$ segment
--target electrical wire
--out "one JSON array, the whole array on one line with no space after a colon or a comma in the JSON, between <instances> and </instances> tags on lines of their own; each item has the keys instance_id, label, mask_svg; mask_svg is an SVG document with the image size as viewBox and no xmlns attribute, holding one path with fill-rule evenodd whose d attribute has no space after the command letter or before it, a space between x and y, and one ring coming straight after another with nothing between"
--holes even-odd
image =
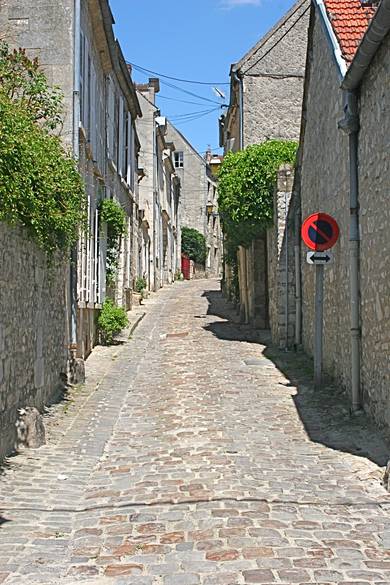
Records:
<instances>
[{"instance_id":1,"label":"electrical wire","mask_svg":"<svg viewBox=\"0 0 390 585\"><path fill-rule=\"evenodd\" d=\"M204 104L197 102L190 101L186 100L182 100L178 98L163 96L159 94L157 94L156 97L158 99L162 99L174 101L182 103L190 104L195 105L200 105L200 106L204 105Z\"/></svg>"},{"instance_id":2,"label":"electrical wire","mask_svg":"<svg viewBox=\"0 0 390 585\"><path fill-rule=\"evenodd\" d=\"M198 114L201 115L210 113L220 109L218 106L217 108L215 108L204 110L198 110L198 111L175 115L171 117L167 116L168 120L177 120L195 117L198 117Z\"/></svg>"},{"instance_id":3,"label":"electrical wire","mask_svg":"<svg viewBox=\"0 0 390 585\"><path fill-rule=\"evenodd\" d=\"M190 91L184 89L180 87L170 83L166 81L161 80L161 84L186 94L196 98L199 99L215 104L221 105L221 103L206 97L200 95ZM141 70L140 69L140 73L147 77L149 75Z\"/></svg>"},{"instance_id":4,"label":"electrical wire","mask_svg":"<svg viewBox=\"0 0 390 585\"><path fill-rule=\"evenodd\" d=\"M193 84L204 85L208 86L223 85L229 86L230 84L227 82L206 82L194 80L191 80L170 76L150 70L146 68L136 64L132 63L127 63L136 69L151 74L168 79L184 83Z\"/></svg>"},{"instance_id":5,"label":"electrical wire","mask_svg":"<svg viewBox=\"0 0 390 585\"><path fill-rule=\"evenodd\" d=\"M245 70L240 74L243 76L245 75L263 59L281 42L300 20L304 17L306 13L310 10L311 6L309 5L287 30L283 34L262 56ZM268 39L266 39L252 56L252 57L262 48L264 44ZM301 5L291 14L290 18L303 6Z\"/></svg>"}]
</instances>

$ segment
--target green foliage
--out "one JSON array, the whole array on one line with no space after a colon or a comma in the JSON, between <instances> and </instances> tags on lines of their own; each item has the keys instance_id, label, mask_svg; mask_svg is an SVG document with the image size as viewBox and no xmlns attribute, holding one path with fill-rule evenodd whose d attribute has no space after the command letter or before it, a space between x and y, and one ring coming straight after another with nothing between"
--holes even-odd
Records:
<instances>
[{"instance_id":1,"label":"green foliage","mask_svg":"<svg viewBox=\"0 0 390 585\"><path fill-rule=\"evenodd\" d=\"M218 185L219 208L223 221L224 231L228 239L227 252L227 260L235 255L236 250L239 245L246 246L272 223L273 215L273 196L278 168L285 163L293 164L296 156L297 146L296 142L271 140L261 144L249 146L245 150L234 153L230 152L225 156L220 170Z\"/></svg>"},{"instance_id":2,"label":"green foliage","mask_svg":"<svg viewBox=\"0 0 390 585\"><path fill-rule=\"evenodd\" d=\"M0 42L0 81L1 93L22 108L34 122L39 122L42 126L52 130L61 124L62 93L59 89L50 87L43 72L40 71L38 59L30 60L24 49L16 49L11 51L5 42Z\"/></svg>"},{"instance_id":3,"label":"green foliage","mask_svg":"<svg viewBox=\"0 0 390 585\"><path fill-rule=\"evenodd\" d=\"M30 237L50 256L57 250L65 251L77 241L79 227L85 219L85 200L84 187L73 158L65 152L58 137L52 136L34 122L29 114L3 94L0 89L0 221L5 221L12 225L21 225L25 227Z\"/></svg>"},{"instance_id":4,"label":"green foliage","mask_svg":"<svg viewBox=\"0 0 390 585\"><path fill-rule=\"evenodd\" d=\"M107 282L113 282L117 271L120 252L121 238L126 235L127 231L126 224L126 216L125 212L118 202L112 199L104 199L100 202L99 211L100 222L107 224Z\"/></svg>"},{"instance_id":5,"label":"green foliage","mask_svg":"<svg viewBox=\"0 0 390 585\"><path fill-rule=\"evenodd\" d=\"M147 283L145 278L141 277L137 277L135 283L135 290L137 293L141 293L146 289Z\"/></svg>"},{"instance_id":6,"label":"green foliage","mask_svg":"<svg viewBox=\"0 0 390 585\"><path fill-rule=\"evenodd\" d=\"M182 227L182 252L190 257L189 258L195 262L200 264L204 264L207 256L207 250L205 237L199 232L195 228Z\"/></svg>"},{"instance_id":7,"label":"green foliage","mask_svg":"<svg viewBox=\"0 0 390 585\"><path fill-rule=\"evenodd\" d=\"M271 140L257 145L248 146L245 150L235 153L229 152L225 157L220 170L218 186L219 200L219 210L234 223L246 222L253 223L261 223L266 226L272 221L273 203L273 194L278 168L284 163L294 163L296 155L297 146L296 142Z\"/></svg>"},{"instance_id":8,"label":"green foliage","mask_svg":"<svg viewBox=\"0 0 390 585\"><path fill-rule=\"evenodd\" d=\"M98 320L98 327L102 343L108 345L113 343L114 336L121 332L128 324L128 319L125 310L121 307L116 306L111 299L107 298L104 302Z\"/></svg>"},{"instance_id":9,"label":"green foliage","mask_svg":"<svg viewBox=\"0 0 390 585\"><path fill-rule=\"evenodd\" d=\"M43 73L39 71L38 60L30 61L23 50L10 51L5 43L0 43L0 221L25 227L29 235L50 257L58 250L66 252L76 242L80 226L85 222L85 208L86 204L84 186L72 156L64 150L58 137L49 134L60 122L61 94L56 90L50 89Z\"/></svg>"}]
</instances>

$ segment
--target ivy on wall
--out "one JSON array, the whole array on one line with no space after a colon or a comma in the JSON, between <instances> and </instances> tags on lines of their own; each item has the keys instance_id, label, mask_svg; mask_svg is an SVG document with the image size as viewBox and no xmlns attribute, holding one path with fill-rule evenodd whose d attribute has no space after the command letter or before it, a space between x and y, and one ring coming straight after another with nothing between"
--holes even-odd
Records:
<instances>
[{"instance_id":1,"label":"ivy on wall","mask_svg":"<svg viewBox=\"0 0 390 585\"><path fill-rule=\"evenodd\" d=\"M77 240L80 226L86 223L86 201L83 181L78 172L76 163L71 154L64 149L58 136L51 132L60 125L60 92L50 89L43 73L39 69L38 62L29 60L24 51L10 51L3 42L0 46L0 220L10 224L23 226L31 238L51 257L55 251L67 252Z\"/></svg>"},{"instance_id":2,"label":"ivy on wall","mask_svg":"<svg viewBox=\"0 0 390 585\"><path fill-rule=\"evenodd\" d=\"M239 245L247 246L271 224L273 219L273 196L278 168L285 163L292 164L296 161L297 143L290 141L269 140L261 144L249 146L244 150L234 153L230 152L225 156L219 173L218 190L218 202L227 241L227 256L235 256L236 250Z\"/></svg>"},{"instance_id":3,"label":"ivy on wall","mask_svg":"<svg viewBox=\"0 0 390 585\"><path fill-rule=\"evenodd\" d=\"M100 223L107 223L107 257L106 268L107 282L112 284L115 279L119 261L121 240L127 233L126 218L125 212L119 203L112 199L103 199L99 205L99 213Z\"/></svg>"},{"instance_id":4,"label":"ivy on wall","mask_svg":"<svg viewBox=\"0 0 390 585\"><path fill-rule=\"evenodd\" d=\"M237 250L239 246L248 247L253 240L263 234L267 227L272 224L273 216L273 196L278 170L282 164L294 164L298 145L291 141L283 141L271 140L257 145L248 146L245 150L234 153L230 152L225 156L218 176L218 202L225 236L224 245L225 258L231 268L232 278L230 294L237 300L239 299L239 278L238 273Z\"/></svg>"}]
</instances>

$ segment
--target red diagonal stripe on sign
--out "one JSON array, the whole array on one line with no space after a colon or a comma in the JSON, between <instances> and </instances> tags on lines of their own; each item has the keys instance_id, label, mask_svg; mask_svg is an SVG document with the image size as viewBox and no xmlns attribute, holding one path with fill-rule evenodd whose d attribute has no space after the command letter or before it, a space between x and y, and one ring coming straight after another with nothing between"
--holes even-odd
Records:
<instances>
[{"instance_id":1,"label":"red diagonal stripe on sign","mask_svg":"<svg viewBox=\"0 0 390 585\"><path fill-rule=\"evenodd\" d=\"M326 240L324 241L330 241L332 236L328 237L330 236L324 232L317 226L315 222L312 225L312 226L319 234L320 235Z\"/></svg>"}]
</instances>

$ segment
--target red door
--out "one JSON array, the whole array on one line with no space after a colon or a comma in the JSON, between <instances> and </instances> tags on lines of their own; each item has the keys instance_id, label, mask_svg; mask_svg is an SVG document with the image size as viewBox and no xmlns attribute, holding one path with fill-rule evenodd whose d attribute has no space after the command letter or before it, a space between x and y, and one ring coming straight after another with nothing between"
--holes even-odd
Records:
<instances>
[{"instance_id":1,"label":"red door","mask_svg":"<svg viewBox=\"0 0 390 585\"><path fill-rule=\"evenodd\" d=\"M181 270L185 279L190 281L190 258L182 253L181 262Z\"/></svg>"}]
</instances>

